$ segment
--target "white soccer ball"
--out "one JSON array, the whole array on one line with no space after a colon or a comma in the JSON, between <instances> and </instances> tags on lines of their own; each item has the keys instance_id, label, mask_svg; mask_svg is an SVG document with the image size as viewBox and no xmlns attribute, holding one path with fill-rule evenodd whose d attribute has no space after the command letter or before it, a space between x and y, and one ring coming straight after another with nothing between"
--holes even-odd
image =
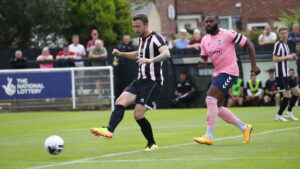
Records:
<instances>
[{"instance_id":1,"label":"white soccer ball","mask_svg":"<svg viewBox=\"0 0 300 169\"><path fill-rule=\"evenodd\" d=\"M45 147L48 153L50 153L52 155L56 155L62 152L64 148L64 142L62 138L58 136L54 135L49 137L48 137L45 142Z\"/></svg>"}]
</instances>

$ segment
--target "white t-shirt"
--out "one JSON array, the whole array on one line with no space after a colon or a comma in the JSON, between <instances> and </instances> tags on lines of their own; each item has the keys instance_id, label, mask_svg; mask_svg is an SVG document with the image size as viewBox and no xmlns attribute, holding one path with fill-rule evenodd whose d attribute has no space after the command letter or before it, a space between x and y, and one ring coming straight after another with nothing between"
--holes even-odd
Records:
<instances>
[{"instance_id":1,"label":"white t-shirt","mask_svg":"<svg viewBox=\"0 0 300 169\"><path fill-rule=\"evenodd\" d=\"M78 53L86 55L85 47L83 45L79 44L75 46L76 45L72 44L70 45L69 46L69 51L75 52L76 56L76 59L81 59L83 58L79 55L76 54ZM84 67L84 62L82 61L78 61L80 62L75 62L75 66L78 67Z\"/></svg>"},{"instance_id":2,"label":"white t-shirt","mask_svg":"<svg viewBox=\"0 0 300 169\"><path fill-rule=\"evenodd\" d=\"M275 40L276 41L277 40L277 36L276 33L272 32L270 32L269 36L264 36L263 41L263 42L267 42ZM261 34L258 39L259 41L263 36L263 34Z\"/></svg>"}]
</instances>

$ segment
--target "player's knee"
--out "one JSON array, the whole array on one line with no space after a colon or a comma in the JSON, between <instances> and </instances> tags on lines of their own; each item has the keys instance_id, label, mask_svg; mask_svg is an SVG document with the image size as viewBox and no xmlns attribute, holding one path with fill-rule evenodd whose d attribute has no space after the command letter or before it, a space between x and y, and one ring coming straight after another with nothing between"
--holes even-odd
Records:
<instances>
[{"instance_id":1,"label":"player's knee","mask_svg":"<svg viewBox=\"0 0 300 169\"><path fill-rule=\"evenodd\" d=\"M144 118L144 113L140 112L137 111L137 113L135 110L134 115L135 120L139 120L143 118Z\"/></svg>"}]
</instances>

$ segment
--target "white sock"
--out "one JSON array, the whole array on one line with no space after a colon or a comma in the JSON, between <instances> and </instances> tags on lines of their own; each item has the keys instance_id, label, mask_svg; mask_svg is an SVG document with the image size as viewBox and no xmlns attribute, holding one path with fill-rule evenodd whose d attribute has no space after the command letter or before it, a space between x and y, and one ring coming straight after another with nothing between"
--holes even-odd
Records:
<instances>
[{"instance_id":1,"label":"white sock","mask_svg":"<svg viewBox=\"0 0 300 169\"><path fill-rule=\"evenodd\" d=\"M289 111L288 112L287 110L286 115L291 115L293 113Z\"/></svg>"},{"instance_id":2,"label":"white sock","mask_svg":"<svg viewBox=\"0 0 300 169\"><path fill-rule=\"evenodd\" d=\"M215 128L207 128L206 134L205 134L208 138L212 140L213 139L214 129Z\"/></svg>"},{"instance_id":3,"label":"white sock","mask_svg":"<svg viewBox=\"0 0 300 169\"><path fill-rule=\"evenodd\" d=\"M243 122L239 120L236 125L241 131L245 131L247 129L247 125Z\"/></svg>"}]
</instances>

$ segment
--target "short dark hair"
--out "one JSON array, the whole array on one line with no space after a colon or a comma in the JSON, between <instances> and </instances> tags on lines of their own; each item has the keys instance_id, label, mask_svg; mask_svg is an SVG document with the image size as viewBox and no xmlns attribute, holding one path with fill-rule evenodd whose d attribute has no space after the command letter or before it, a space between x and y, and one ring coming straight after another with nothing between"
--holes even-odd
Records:
<instances>
[{"instance_id":1,"label":"short dark hair","mask_svg":"<svg viewBox=\"0 0 300 169\"><path fill-rule=\"evenodd\" d=\"M278 31L279 33L284 30L288 31L288 28L284 26L282 27L280 27Z\"/></svg>"},{"instance_id":2,"label":"short dark hair","mask_svg":"<svg viewBox=\"0 0 300 169\"><path fill-rule=\"evenodd\" d=\"M211 13L206 16L207 17L213 17L217 20L219 20L219 16L215 14Z\"/></svg>"},{"instance_id":3,"label":"short dark hair","mask_svg":"<svg viewBox=\"0 0 300 169\"><path fill-rule=\"evenodd\" d=\"M79 35L73 35L72 38L79 38Z\"/></svg>"},{"instance_id":4,"label":"short dark hair","mask_svg":"<svg viewBox=\"0 0 300 169\"><path fill-rule=\"evenodd\" d=\"M289 71L294 71L294 69L292 68L290 68Z\"/></svg>"},{"instance_id":5,"label":"short dark hair","mask_svg":"<svg viewBox=\"0 0 300 169\"><path fill-rule=\"evenodd\" d=\"M274 69L272 69L272 68L268 70L268 73L274 73L275 72Z\"/></svg>"},{"instance_id":6,"label":"short dark hair","mask_svg":"<svg viewBox=\"0 0 300 169\"><path fill-rule=\"evenodd\" d=\"M139 14L135 15L132 19L134 21L140 20L145 24L149 23L148 22L148 17L144 14Z\"/></svg>"}]
</instances>

